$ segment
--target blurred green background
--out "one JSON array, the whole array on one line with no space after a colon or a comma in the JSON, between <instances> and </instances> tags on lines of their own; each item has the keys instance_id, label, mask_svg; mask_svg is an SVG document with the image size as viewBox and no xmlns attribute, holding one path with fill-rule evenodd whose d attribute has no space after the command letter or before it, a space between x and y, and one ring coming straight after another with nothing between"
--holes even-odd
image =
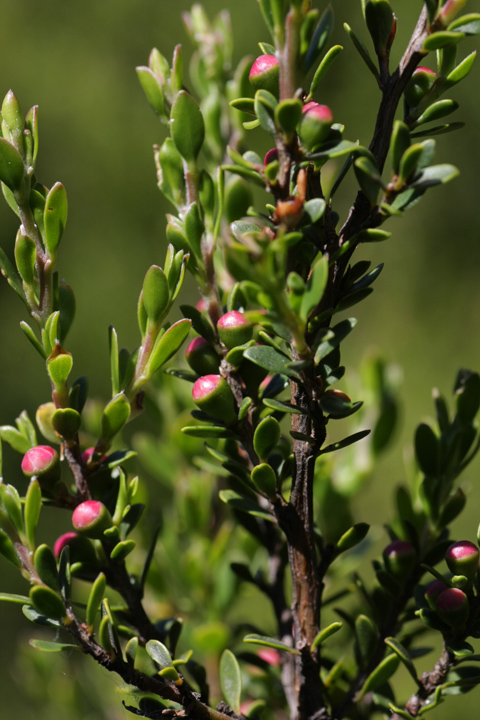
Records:
<instances>
[{"instance_id":1,"label":"blurred green background","mask_svg":"<svg viewBox=\"0 0 480 720\"><path fill-rule=\"evenodd\" d=\"M88 374L92 393L106 398L109 391L107 328L113 322L122 344L132 348L137 344L136 304L143 277L150 263L164 263L164 214L169 210L157 189L151 145L164 139L165 131L147 105L133 69L146 63L150 49L155 45L169 58L177 41L189 52L180 14L192 4L184 0L72 0L8 1L2 3L0 30L0 95L13 88L25 113L32 104L39 104L40 132L39 180L49 186L61 179L69 196L69 219L59 258L60 275L75 289L79 313L68 340L77 375ZM360 505L361 519L381 525L394 484L403 476L403 449L410 443L415 424L431 411L431 388L436 386L449 395L459 365L480 371L480 234L478 169L480 165L480 69L477 62L469 78L449 94L461 103L454 119L466 122L466 129L437 139L437 161L457 164L462 176L445 187L432 190L406 217L388 224L394 235L389 242L362 250L362 256L386 264L373 295L356 311L360 323L346 346L347 367L355 371L360 357L373 346L403 369L402 418L395 448L381 464ZM43 720L42 697L27 691L43 672L45 686L58 702L57 719L62 720L62 692L79 706L82 720L95 720L131 717L116 700L108 715L97 715L93 705L64 673L56 659L39 662L15 654L17 644L24 644L31 630L17 606L0 605L0 679L1 717ZM361 17L360 0L332 0L337 22L333 41L346 47L316 98L330 105L337 120L346 124L346 138L369 144L379 92L341 27L346 20L367 40ZM17 326L24 316L20 300L1 281L0 424L11 423L25 407L33 417L37 405L48 400L49 388L43 366ZM209 14L227 6L233 20L236 62L246 53L255 54L257 40L268 40L255 0L205 0ZM460 522L463 535L473 540L480 517L477 509L480 498L478 461L473 464L463 482L472 499ZM392 3L399 17L396 51L401 52L422 6L420 0ZM11 256L17 224L15 216L3 203L0 207L0 243ZM478 695L453 700L431 716L439 720L463 709L463 718L475 718ZM1 590L13 590L18 581L1 560ZM354 183L346 184L337 210L345 213L354 194ZM81 680L91 696L90 683L98 690L101 682L90 667ZM19 459L7 456L8 482L17 482ZM462 57L476 48L474 38L461 44ZM268 150L268 140L255 130L255 144ZM480 3L470 0L468 11L480 11Z\"/></svg>"}]
</instances>

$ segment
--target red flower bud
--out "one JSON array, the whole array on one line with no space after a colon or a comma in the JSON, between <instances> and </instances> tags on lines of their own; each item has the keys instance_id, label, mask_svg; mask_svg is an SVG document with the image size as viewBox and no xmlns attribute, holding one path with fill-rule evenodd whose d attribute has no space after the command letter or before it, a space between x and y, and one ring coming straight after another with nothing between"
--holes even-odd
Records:
<instances>
[{"instance_id":1,"label":"red flower bud","mask_svg":"<svg viewBox=\"0 0 480 720\"><path fill-rule=\"evenodd\" d=\"M70 563L82 562L90 564L95 564L97 560L95 550L90 540L86 537L72 531L61 535L56 541L53 548L55 557L58 559L63 549L68 545L70 552Z\"/></svg>"},{"instance_id":2,"label":"red flower bud","mask_svg":"<svg viewBox=\"0 0 480 720\"><path fill-rule=\"evenodd\" d=\"M393 575L399 579L406 579L415 566L416 558L416 554L415 550L411 544L405 541L399 540L395 540L386 547L383 552L383 557L387 570Z\"/></svg>"},{"instance_id":3,"label":"red flower bud","mask_svg":"<svg viewBox=\"0 0 480 720\"><path fill-rule=\"evenodd\" d=\"M460 627L464 626L468 619L469 613L469 604L466 594L461 590L457 588L446 588L438 597L436 603L436 610L440 618L446 623L454 627Z\"/></svg>"},{"instance_id":4,"label":"red flower bud","mask_svg":"<svg viewBox=\"0 0 480 720\"><path fill-rule=\"evenodd\" d=\"M255 90L264 89L270 92L278 98L279 92L279 70L277 58L272 55L261 55L254 62L250 71L249 78L250 82Z\"/></svg>"},{"instance_id":5,"label":"red flower bud","mask_svg":"<svg viewBox=\"0 0 480 720\"><path fill-rule=\"evenodd\" d=\"M57 451L53 448L49 446L41 445L32 448L25 454L21 464L22 472L28 477L54 475L57 479L59 476L59 468L58 464L59 458Z\"/></svg>"},{"instance_id":6,"label":"red flower bud","mask_svg":"<svg viewBox=\"0 0 480 720\"><path fill-rule=\"evenodd\" d=\"M427 586L425 593L425 598L432 610L436 610L436 601L438 597L448 586L440 580L436 579Z\"/></svg>"},{"instance_id":7,"label":"red flower bud","mask_svg":"<svg viewBox=\"0 0 480 720\"><path fill-rule=\"evenodd\" d=\"M112 519L110 513L106 507L102 502L94 500L89 500L82 503L75 508L72 517L72 522L75 529L89 537L95 539L102 538L104 530L112 526Z\"/></svg>"},{"instance_id":8,"label":"red flower bud","mask_svg":"<svg viewBox=\"0 0 480 720\"><path fill-rule=\"evenodd\" d=\"M222 341L228 349L242 345L250 340L253 333L253 329L251 323L243 313L236 311L230 311L225 314L218 320L217 329L219 336Z\"/></svg>"},{"instance_id":9,"label":"red flower bud","mask_svg":"<svg viewBox=\"0 0 480 720\"><path fill-rule=\"evenodd\" d=\"M446 562L451 572L455 575L463 575L472 583L479 566L479 559L480 555L478 547L474 543L467 541L460 541L452 544L447 550L445 557Z\"/></svg>"},{"instance_id":10,"label":"red flower bud","mask_svg":"<svg viewBox=\"0 0 480 720\"><path fill-rule=\"evenodd\" d=\"M199 375L214 373L218 372L220 361L220 357L204 338L197 336L189 345L186 351L186 359L190 367Z\"/></svg>"},{"instance_id":11,"label":"red flower bud","mask_svg":"<svg viewBox=\"0 0 480 720\"><path fill-rule=\"evenodd\" d=\"M321 105L313 101L306 104L302 109L303 114L298 127L298 134L305 149L311 151L317 146L326 140L333 122L333 115L330 109L325 105Z\"/></svg>"},{"instance_id":12,"label":"red flower bud","mask_svg":"<svg viewBox=\"0 0 480 720\"><path fill-rule=\"evenodd\" d=\"M195 403L201 410L215 418L222 420L227 425L235 422L237 418L233 394L226 380L220 376L211 374L199 378L194 384L192 392L192 396Z\"/></svg>"}]
</instances>

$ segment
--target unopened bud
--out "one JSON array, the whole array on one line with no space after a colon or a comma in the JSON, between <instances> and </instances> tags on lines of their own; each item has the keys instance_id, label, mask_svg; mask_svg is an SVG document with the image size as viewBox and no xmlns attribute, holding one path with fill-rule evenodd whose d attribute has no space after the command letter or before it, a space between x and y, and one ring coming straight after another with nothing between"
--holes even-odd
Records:
<instances>
[{"instance_id":1,"label":"unopened bud","mask_svg":"<svg viewBox=\"0 0 480 720\"><path fill-rule=\"evenodd\" d=\"M440 22L443 27L447 27L453 20L460 11L466 4L467 0L447 0L447 1L440 10L437 16L437 20Z\"/></svg>"},{"instance_id":2,"label":"unopened bud","mask_svg":"<svg viewBox=\"0 0 480 720\"><path fill-rule=\"evenodd\" d=\"M280 655L278 651L273 648L263 648L257 652L258 657L270 665L276 667L280 666Z\"/></svg>"},{"instance_id":3,"label":"unopened bud","mask_svg":"<svg viewBox=\"0 0 480 720\"><path fill-rule=\"evenodd\" d=\"M436 610L440 618L447 624L453 627L458 628L464 626L468 619L469 613L469 603L466 595L462 590L455 588L446 588L438 597L436 603Z\"/></svg>"},{"instance_id":4,"label":"unopened bud","mask_svg":"<svg viewBox=\"0 0 480 720\"><path fill-rule=\"evenodd\" d=\"M225 314L218 320L217 327L218 333L220 338L227 348L231 349L247 342L252 338L253 330L251 323L243 313L233 310Z\"/></svg>"},{"instance_id":5,"label":"unopened bud","mask_svg":"<svg viewBox=\"0 0 480 720\"><path fill-rule=\"evenodd\" d=\"M298 128L298 134L303 146L307 151L311 151L317 146L326 140L333 122L333 115L329 107L312 101L303 106L302 115Z\"/></svg>"},{"instance_id":6,"label":"unopened bud","mask_svg":"<svg viewBox=\"0 0 480 720\"><path fill-rule=\"evenodd\" d=\"M385 565L388 571L398 579L406 579L413 569L416 561L416 553L414 547L408 542L400 540L395 540L384 549L383 554Z\"/></svg>"},{"instance_id":7,"label":"unopened bud","mask_svg":"<svg viewBox=\"0 0 480 720\"><path fill-rule=\"evenodd\" d=\"M427 586L425 593L425 598L429 605L432 610L436 610L436 601L440 594L449 587L445 583L438 579L436 579Z\"/></svg>"},{"instance_id":8,"label":"unopened bud","mask_svg":"<svg viewBox=\"0 0 480 720\"><path fill-rule=\"evenodd\" d=\"M393 31L393 37L391 37L395 22L395 18L388 0L368 0L365 7L365 13L366 23L372 39L377 55L384 57L391 43L395 34Z\"/></svg>"},{"instance_id":9,"label":"unopened bud","mask_svg":"<svg viewBox=\"0 0 480 720\"><path fill-rule=\"evenodd\" d=\"M32 448L25 454L21 464L22 471L28 477L54 477L58 480L59 474L59 457L57 451L49 446L41 445Z\"/></svg>"},{"instance_id":10,"label":"unopened bud","mask_svg":"<svg viewBox=\"0 0 480 720\"><path fill-rule=\"evenodd\" d=\"M72 517L72 522L75 529L80 532L93 539L98 539L103 537L104 530L112 526L112 519L110 513L106 507L102 502L94 500L89 500L82 503L75 508Z\"/></svg>"},{"instance_id":11,"label":"unopened bud","mask_svg":"<svg viewBox=\"0 0 480 720\"><path fill-rule=\"evenodd\" d=\"M220 357L204 338L198 337L193 339L187 348L186 353L186 359L189 365L197 374L202 375L218 372L220 361Z\"/></svg>"},{"instance_id":12,"label":"unopened bud","mask_svg":"<svg viewBox=\"0 0 480 720\"><path fill-rule=\"evenodd\" d=\"M210 374L199 378L195 383L193 387L192 394L193 400L200 409L209 415L222 421L228 425L234 423L237 418L233 394L226 380L219 375Z\"/></svg>"},{"instance_id":13,"label":"unopened bud","mask_svg":"<svg viewBox=\"0 0 480 720\"><path fill-rule=\"evenodd\" d=\"M92 543L87 537L83 536L76 532L71 531L60 536L56 541L53 549L55 557L59 558L63 549L67 546L69 547L71 563L82 562L90 564L95 564L97 560L95 550Z\"/></svg>"},{"instance_id":14,"label":"unopened bud","mask_svg":"<svg viewBox=\"0 0 480 720\"><path fill-rule=\"evenodd\" d=\"M405 98L409 107L416 108L422 99L431 88L437 79L437 74L429 68L424 66L417 67L407 85L405 91Z\"/></svg>"},{"instance_id":15,"label":"unopened bud","mask_svg":"<svg viewBox=\"0 0 480 720\"><path fill-rule=\"evenodd\" d=\"M451 572L455 575L462 575L466 577L470 583L472 583L478 570L480 553L478 547L470 541L460 541L452 544L447 550L445 557L446 562Z\"/></svg>"},{"instance_id":16,"label":"unopened bud","mask_svg":"<svg viewBox=\"0 0 480 720\"><path fill-rule=\"evenodd\" d=\"M277 58L272 55L262 55L257 58L253 64L249 74L249 79L251 84L255 90L262 89L267 90L278 98L279 92L279 68Z\"/></svg>"},{"instance_id":17,"label":"unopened bud","mask_svg":"<svg viewBox=\"0 0 480 720\"><path fill-rule=\"evenodd\" d=\"M264 166L265 166L277 160L278 160L278 151L276 148L272 148L265 154L264 161Z\"/></svg>"}]
</instances>

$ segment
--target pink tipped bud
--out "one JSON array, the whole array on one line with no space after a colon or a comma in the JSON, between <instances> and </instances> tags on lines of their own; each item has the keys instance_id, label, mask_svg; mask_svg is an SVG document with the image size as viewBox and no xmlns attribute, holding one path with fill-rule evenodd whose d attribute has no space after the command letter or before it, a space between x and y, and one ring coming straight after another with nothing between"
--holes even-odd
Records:
<instances>
[{"instance_id":1,"label":"pink tipped bud","mask_svg":"<svg viewBox=\"0 0 480 720\"><path fill-rule=\"evenodd\" d=\"M440 10L437 16L440 23L445 27L449 25L460 11L466 4L467 0L447 0L447 1Z\"/></svg>"},{"instance_id":2,"label":"pink tipped bud","mask_svg":"<svg viewBox=\"0 0 480 720\"><path fill-rule=\"evenodd\" d=\"M262 55L255 60L249 74L249 80L255 90L264 89L270 92L278 98L279 92L279 70L277 58L272 55Z\"/></svg>"},{"instance_id":3,"label":"pink tipped bud","mask_svg":"<svg viewBox=\"0 0 480 720\"><path fill-rule=\"evenodd\" d=\"M468 619L469 613L469 603L466 595L462 590L455 588L446 588L438 597L436 603L436 610L440 618L446 623L454 627L460 627L464 626Z\"/></svg>"},{"instance_id":4,"label":"pink tipped bud","mask_svg":"<svg viewBox=\"0 0 480 720\"><path fill-rule=\"evenodd\" d=\"M478 548L474 543L467 541L460 541L452 544L447 550L445 557L446 562L451 572L455 575L462 575L466 577L470 583L473 582L475 576L478 570L480 554Z\"/></svg>"},{"instance_id":5,"label":"pink tipped bud","mask_svg":"<svg viewBox=\"0 0 480 720\"><path fill-rule=\"evenodd\" d=\"M195 307L199 312L203 312L206 311L206 303L203 297L196 303Z\"/></svg>"},{"instance_id":6,"label":"pink tipped bud","mask_svg":"<svg viewBox=\"0 0 480 720\"><path fill-rule=\"evenodd\" d=\"M42 445L34 447L27 451L22 461L21 466L23 472L27 477L38 476L44 476L50 474L57 469L59 457L57 452L53 447Z\"/></svg>"},{"instance_id":7,"label":"pink tipped bud","mask_svg":"<svg viewBox=\"0 0 480 720\"><path fill-rule=\"evenodd\" d=\"M278 160L278 151L276 148L272 148L265 154L264 161L264 166L266 166L271 163L277 160Z\"/></svg>"},{"instance_id":8,"label":"pink tipped bud","mask_svg":"<svg viewBox=\"0 0 480 720\"><path fill-rule=\"evenodd\" d=\"M333 115L329 107L312 101L306 104L302 109L302 116L298 128L298 134L302 143L306 150L311 151L317 146L324 142L329 134L331 126L333 123Z\"/></svg>"},{"instance_id":9,"label":"pink tipped bud","mask_svg":"<svg viewBox=\"0 0 480 720\"><path fill-rule=\"evenodd\" d=\"M95 550L90 540L86 537L72 531L61 535L56 541L53 548L55 557L59 558L63 549L67 546L69 547L71 563L82 562L91 565L96 564L97 560Z\"/></svg>"},{"instance_id":10,"label":"pink tipped bud","mask_svg":"<svg viewBox=\"0 0 480 720\"><path fill-rule=\"evenodd\" d=\"M406 87L405 92L405 98L409 107L414 108L416 107L431 88L437 79L437 74L429 68L424 66L419 66L415 70Z\"/></svg>"},{"instance_id":11,"label":"pink tipped bud","mask_svg":"<svg viewBox=\"0 0 480 720\"><path fill-rule=\"evenodd\" d=\"M276 667L280 666L280 655L278 651L273 648L263 648L257 652L258 657L270 665Z\"/></svg>"},{"instance_id":12,"label":"pink tipped bud","mask_svg":"<svg viewBox=\"0 0 480 720\"><path fill-rule=\"evenodd\" d=\"M218 320L217 327L218 333L220 338L227 348L231 349L247 342L252 338L253 330L251 323L243 313L236 311L230 311L225 314Z\"/></svg>"},{"instance_id":13,"label":"pink tipped bud","mask_svg":"<svg viewBox=\"0 0 480 720\"><path fill-rule=\"evenodd\" d=\"M75 529L89 537L95 539L102 538L104 530L112 526L112 519L108 510L104 504L99 501L94 500L90 500L82 503L75 508L72 517L72 522Z\"/></svg>"},{"instance_id":14,"label":"pink tipped bud","mask_svg":"<svg viewBox=\"0 0 480 720\"><path fill-rule=\"evenodd\" d=\"M197 374L202 375L218 372L220 361L220 357L204 338L197 336L189 345L186 351L186 359L189 365Z\"/></svg>"},{"instance_id":15,"label":"pink tipped bud","mask_svg":"<svg viewBox=\"0 0 480 720\"><path fill-rule=\"evenodd\" d=\"M432 610L436 610L436 601L438 597L448 586L440 580L436 579L427 586L425 593L425 598Z\"/></svg>"},{"instance_id":16,"label":"pink tipped bud","mask_svg":"<svg viewBox=\"0 0 480 720\"><path fill-rule=\"evenodd\" d=\"M199 378L194 384L192 392L192 396L195 403L201 410L215 418L222 420L225 424L231 424L235 422L237 418L233 394L226 380L220 376L211 374Z\"/></svg>"},{"instance_id":17,"label":"pink tipped bud","mask_svg":"<svg viewBox=\"0 0 480 720\"><path fill-rule=\"evenodd\" d=\"M393 575L399 579L406 579L413 569L416 561L416 554L415 550L411 544L405 541L399 540L395 540L386 547L383 552L383 557L387 570Z\"/></svg>"},{"instance_id":18,"label":"pink tipped bud","mask_svg":"<svg viewBox=\"0 0 480 720\"><path fill-rule=\"evenodd\" d=\"M55 542L53 550L56 558L58 559L61 553L65 546L69 545L72 540L79 537L76 532L71 531L64 534L59 537Z\"/></svg>"}]
</instances>

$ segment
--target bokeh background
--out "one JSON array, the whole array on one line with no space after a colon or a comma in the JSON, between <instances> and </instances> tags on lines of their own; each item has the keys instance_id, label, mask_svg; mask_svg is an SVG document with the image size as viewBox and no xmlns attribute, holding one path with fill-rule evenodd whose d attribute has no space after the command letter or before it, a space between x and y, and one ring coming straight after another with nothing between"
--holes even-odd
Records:
<instances>
[{"instance_id":1,"label":"bokeh background","mask_svg":"<svg viewBox=\"0 0 480 720\"><path fill-rule=\"evenodd\" d=\"M107 327L113 322L122 344L132 348L137 344L136 304L143 277L150 264L164 262L166 205L157 189L151 145L164 139L165 131L149 108L135 76L134 66L146 64L150 49L155 45L169 58L177 41L190 53L180 15L192 4L186 0L42 0L4 0L0 13L0 96L13 88L25 113L32 104L39 104L40 132L39 180L49 186L61 179L69 196L69 221L58 259L61 275L75 290L79 314L69 337L68 349L73 353L77 375L88 374L92 393L106 399L109 389ZM437 138L437 161L457 164L462 175L449 185L432 190L405 218L391 222L392 240L361 252L375 263L386 262L374 294L358 310L359 323L346 348L347 367L355 368L361 356L374 347L401 368L403 377L401 421L394 448L381 463L359 506L363 519L380 524L395 483L403 477L404 448L410 445L415 424L431 412L431 387L450 393L459 366L480 370L480 190L478 181L480 162L480 65L475 65L469 78L448 94L461 103L455 119L467 122L463 131ZM49 713L58 704L57 719L64 720L62 696L80 692L56 660L34 661L22 650L31 629L16 606L1 604L0 609L0 717L43 720L44 695L37 690L39 676L50 694ZM336 119L346 124L346 138L369 144L379 92L341 27L346 20L367 40L361 17L360 0L332 0L337 22L333 41L346 47L316 98L330 105ZM38 403L47 401L49 389L43 366L17 326L24 317L22 304L4 282L0 282L0 424L10 424L24 408L33 416ZM256 41L267 38L256 0L204 0L209 14L227 7L231 13L235 38L235 59L257 52ZM463 482L471 501L457 529L473 540L480 517L480 465L477 460ZM423 3L418 0L392 2L399 16L396 47L401 52ZM132 717L116 702L106 714L97 714L93 703L79 697L70 699L81 709L81 720L95 720ZM461 710L465 720L476 718L475 699L468 695L434 711L432 717L439 720ZM0 244L11 256L17 220L4 203L0 207ZM92 697L106 680L85 667L81 680ZM0 558L0 591L12 590L17 582ZM6 455L6 480L15 483L19 460ZM346 194L336 209L345 213L355 188L346 184ZM258 130L254 140L259 149L268 149L268 141ZM475 49L475 38L462 43L462 57ZM480 11L480 2L469 0L468 11Z\"/></svg>"}]
</instances>

